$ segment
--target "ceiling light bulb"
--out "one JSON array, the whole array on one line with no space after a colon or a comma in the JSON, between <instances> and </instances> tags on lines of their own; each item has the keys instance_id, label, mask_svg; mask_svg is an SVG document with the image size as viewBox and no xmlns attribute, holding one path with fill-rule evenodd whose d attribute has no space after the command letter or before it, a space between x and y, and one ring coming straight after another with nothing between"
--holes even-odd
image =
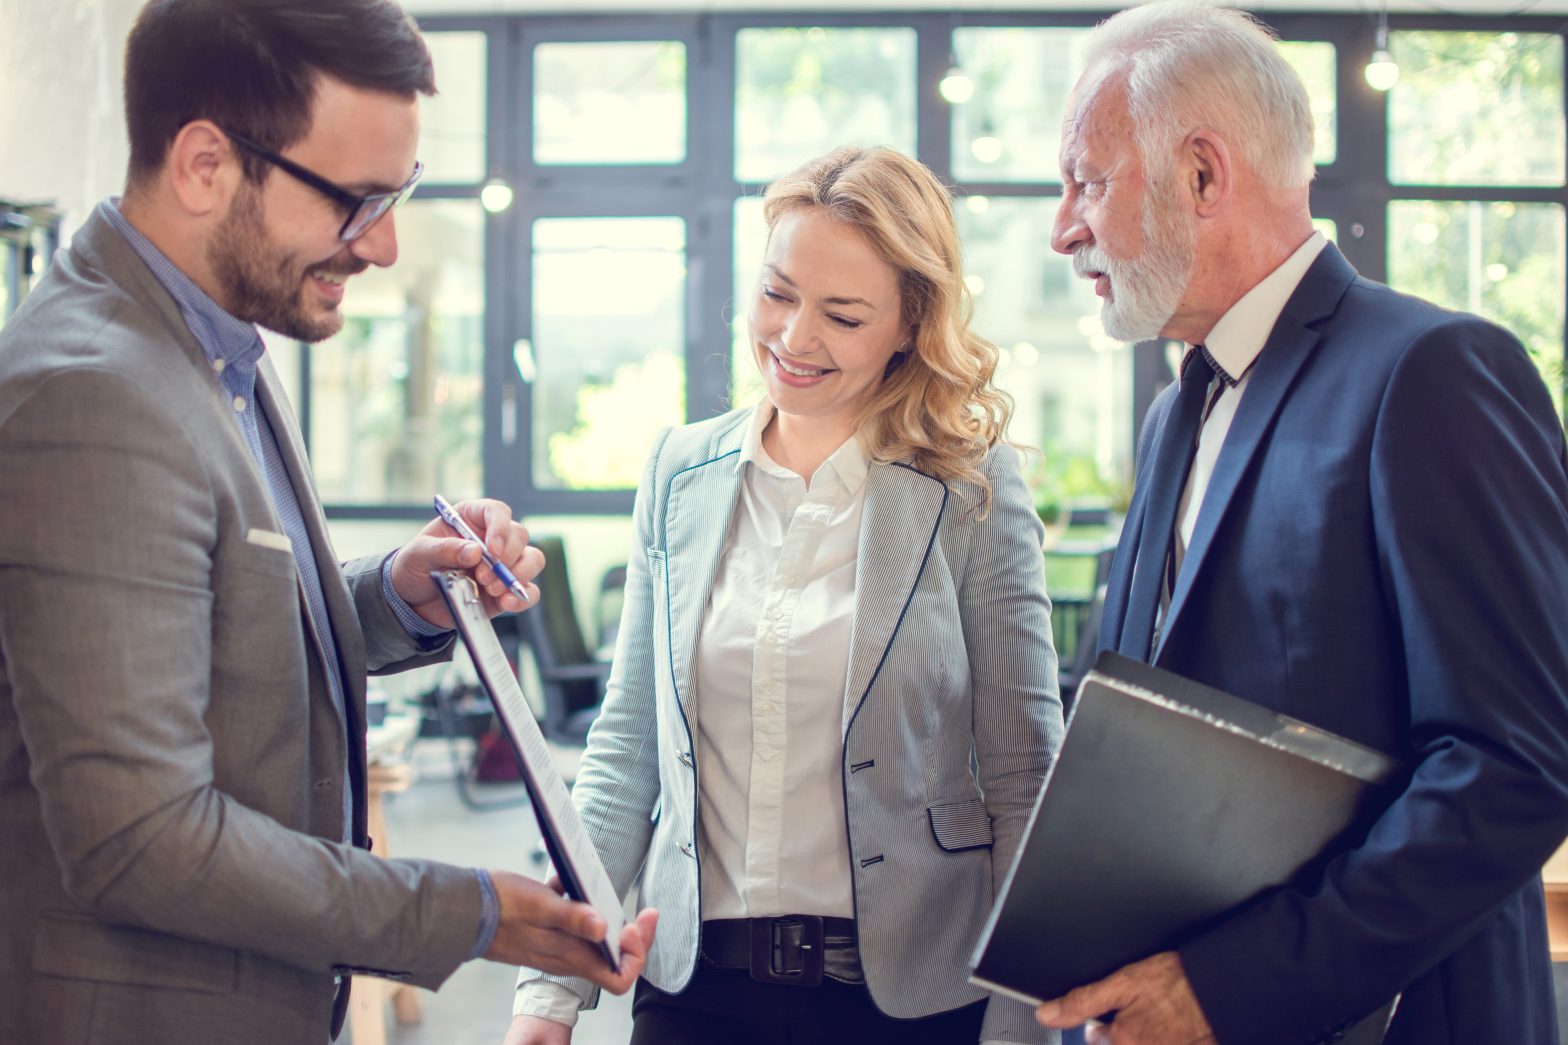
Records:
<instances>
[{"instance_id":1,"label":"ceiling light bulb","mask_svg":"<svg viewBox=\"0 0 1568 1045\"><path fill-rule=\"evenodd\" d=\"M974 95L974 84L972 80L954 60L938 84L939 93L948 103L956 105L966 102Z\"/></svg>"},{"instance_id":2,"label":"ceiling light bulb","mask_svg":"<svg viewBox=\"0 0 1568 1045\"><path fill-rule=\"evenodd\" d=\"M986 164L994 163L1001 158L1003 151L1003 145L1000 139L991 133L985 132L971 142L971 150L974 157L977 161Z\"/></svg>"},{"instance_id":3,"label":"ceiling light bulb","mask_svg":"<svg viewBox=\"0 0 1568 1045\"><path fill-rule=\"evenodd\" d=\"M1391 53L1386 49L1377 49L1372 55L1364 71L1366 81L1374 90L1385 92L1391 89L1399 80L1400 70Z\"/></svg>"},{"instance_id":4,"label":"ceiling light bulb","mask_svg":"<svg viewBox=\"0 0 1568 1045\"><path fill-rule=\"evenodd\" d=\"M486 211L493 214L502 213L510 207L514 199L514 191L506 181L499 177L492 177L482 187L480 193L480 203Z\"/></svg>"}]
</instances>

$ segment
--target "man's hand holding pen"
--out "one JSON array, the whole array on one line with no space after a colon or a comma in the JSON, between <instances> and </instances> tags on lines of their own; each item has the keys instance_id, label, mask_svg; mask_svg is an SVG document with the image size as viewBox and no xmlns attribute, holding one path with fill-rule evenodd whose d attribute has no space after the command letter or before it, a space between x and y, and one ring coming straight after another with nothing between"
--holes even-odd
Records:
<instances>
[{"instance_id":1,"label":"man's hand holding pen","mask_svg":"<svg viewBox=\"0 0 1568 1045\"><path fill-rule=\"evenodd\" d=\"M391 583L397 594L429 624L443 628L454 627L449 612L428 574L433 570L454 569L469 572L477 582L488 616L519 611L535 603L539 593L532 581L546 564L542 553L528 544L528 529L514 520L509 505L493 499L474 499L447 507L469 531L468 537L438 515L396 553L391 572ZM503 573L510 572L518 584L510 588ZM519 587L526 596L526 601L517 594Z\"/></svg>"}]
</instances>

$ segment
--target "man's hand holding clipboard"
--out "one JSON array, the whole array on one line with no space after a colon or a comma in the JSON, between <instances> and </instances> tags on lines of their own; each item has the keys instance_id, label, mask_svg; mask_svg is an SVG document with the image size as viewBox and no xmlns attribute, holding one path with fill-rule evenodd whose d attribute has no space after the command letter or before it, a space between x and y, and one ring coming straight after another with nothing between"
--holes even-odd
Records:
<instances>
[{"instance_id":1,"label":"man's hand holding clipboard","mask_svg":"<svg viewBox=\"0 0 1568 1045\"><path fill-rule=\"evenodd\" d=\"M618 969L606 961L607 922L587 903L570 899L536 880L510 872L490 870L501 908L499 928L484 958L512 965L524 965L557 974L583 977L618 996L630 988L640 974L655 933L657 914L652 909L641 912L633 923L622 925L618 937Z\"/></svg>"},{"instance_id":2,"label":"man's hand holding clipboard","mask_svg":"<svg viewBox=\"0 0 1568 1045\"><path fill-rule=\"evenodd\" d=\"M577 813L565 784L550 759L547 746L490 622L487 606L474 579L456 571L433 571L430 576L446 605L516 757L557 877L560 896L548 886L518 874L491 872L500 903L500 927L485 958L588 979L617 995L628 989L640 973L655 931L657 913L646 909L630 924L625 923L620 900Z\"/></svg>"}]
</instances>

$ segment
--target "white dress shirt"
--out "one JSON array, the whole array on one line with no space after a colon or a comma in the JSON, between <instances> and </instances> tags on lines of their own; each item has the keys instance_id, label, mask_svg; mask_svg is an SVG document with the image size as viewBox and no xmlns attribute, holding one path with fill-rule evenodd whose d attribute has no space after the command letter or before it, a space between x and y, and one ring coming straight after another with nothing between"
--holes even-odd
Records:
<instances>
[{"instance_id":1,"label":"white dress shirt","mask_svg":"<svg viewBox=\"0 0 1568 1045\"><path fill-rule=\"evenodd\" d=\"M856 438L845 442L808 480L772 461L760 438L775 411L765 403L756 412L736 467L742 472L738 499L699 635L694 676L703 918L709 919L766 917L793 913L853 917L853 902L840 768L858 548L868 462Z\"/></svg>"},{"instance_id":2,"label":"white dress shirt","mask_svg":"<svg viewBox=\"0 0 1568 1045\"><path fill-rule=\"evenodd\" d=\"M1198 443L1178 510L1178 525L1174 548L1174 575L1179 577L1187 546L1192 538L1205 494L1222 447L1250 379L1251 370L1279 318L1283 308L1326 243L1323 234L1314 232L1289 258L1242 297L1216 323L1204 343L1212 361L1232 379L1227 381L1219 374L1213 379L1222 383L1199 433ZM1183 359L1197 349L1189 344Z\"/></svg>"},{"instance_id":3,"label":"white dress shirt","mask_svg":"<svg viewBox=\"0 0 1568 1045\"><path fill-rule=\"evenodd\" d=\"M846 682L853 622L857 555L869 459L852 436L806 480L769 458L760 437L776 411L765 401L756 411L736 466L741 473L738 498L699 634L693 685L698 775L702 905L704 919L765 917L792 913L852 917L854 912L841 774ZM578 997L559 984L537 979L521 986L514 1012L575 1024Z\"/></svg>"}]
</instances>

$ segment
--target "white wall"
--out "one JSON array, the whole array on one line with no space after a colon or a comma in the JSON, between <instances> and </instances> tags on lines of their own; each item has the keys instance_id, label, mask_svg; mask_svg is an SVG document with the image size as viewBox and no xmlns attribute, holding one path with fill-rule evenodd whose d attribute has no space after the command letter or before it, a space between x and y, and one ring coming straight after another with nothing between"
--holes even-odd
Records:
<instances>
[{"instance_id":1,"label":"white wall","mask_svg":"<svg viewBox=\"0 0 1568 1045\"><path fill-rule=\"evenodd\" d=\"M121 98L122 45L142 0L0 0L0 197L25 201L54 200L65 211L64 230L75 230L100 198L118 192L123 182L127 153Z\"/></svg>"}]
</instances>

